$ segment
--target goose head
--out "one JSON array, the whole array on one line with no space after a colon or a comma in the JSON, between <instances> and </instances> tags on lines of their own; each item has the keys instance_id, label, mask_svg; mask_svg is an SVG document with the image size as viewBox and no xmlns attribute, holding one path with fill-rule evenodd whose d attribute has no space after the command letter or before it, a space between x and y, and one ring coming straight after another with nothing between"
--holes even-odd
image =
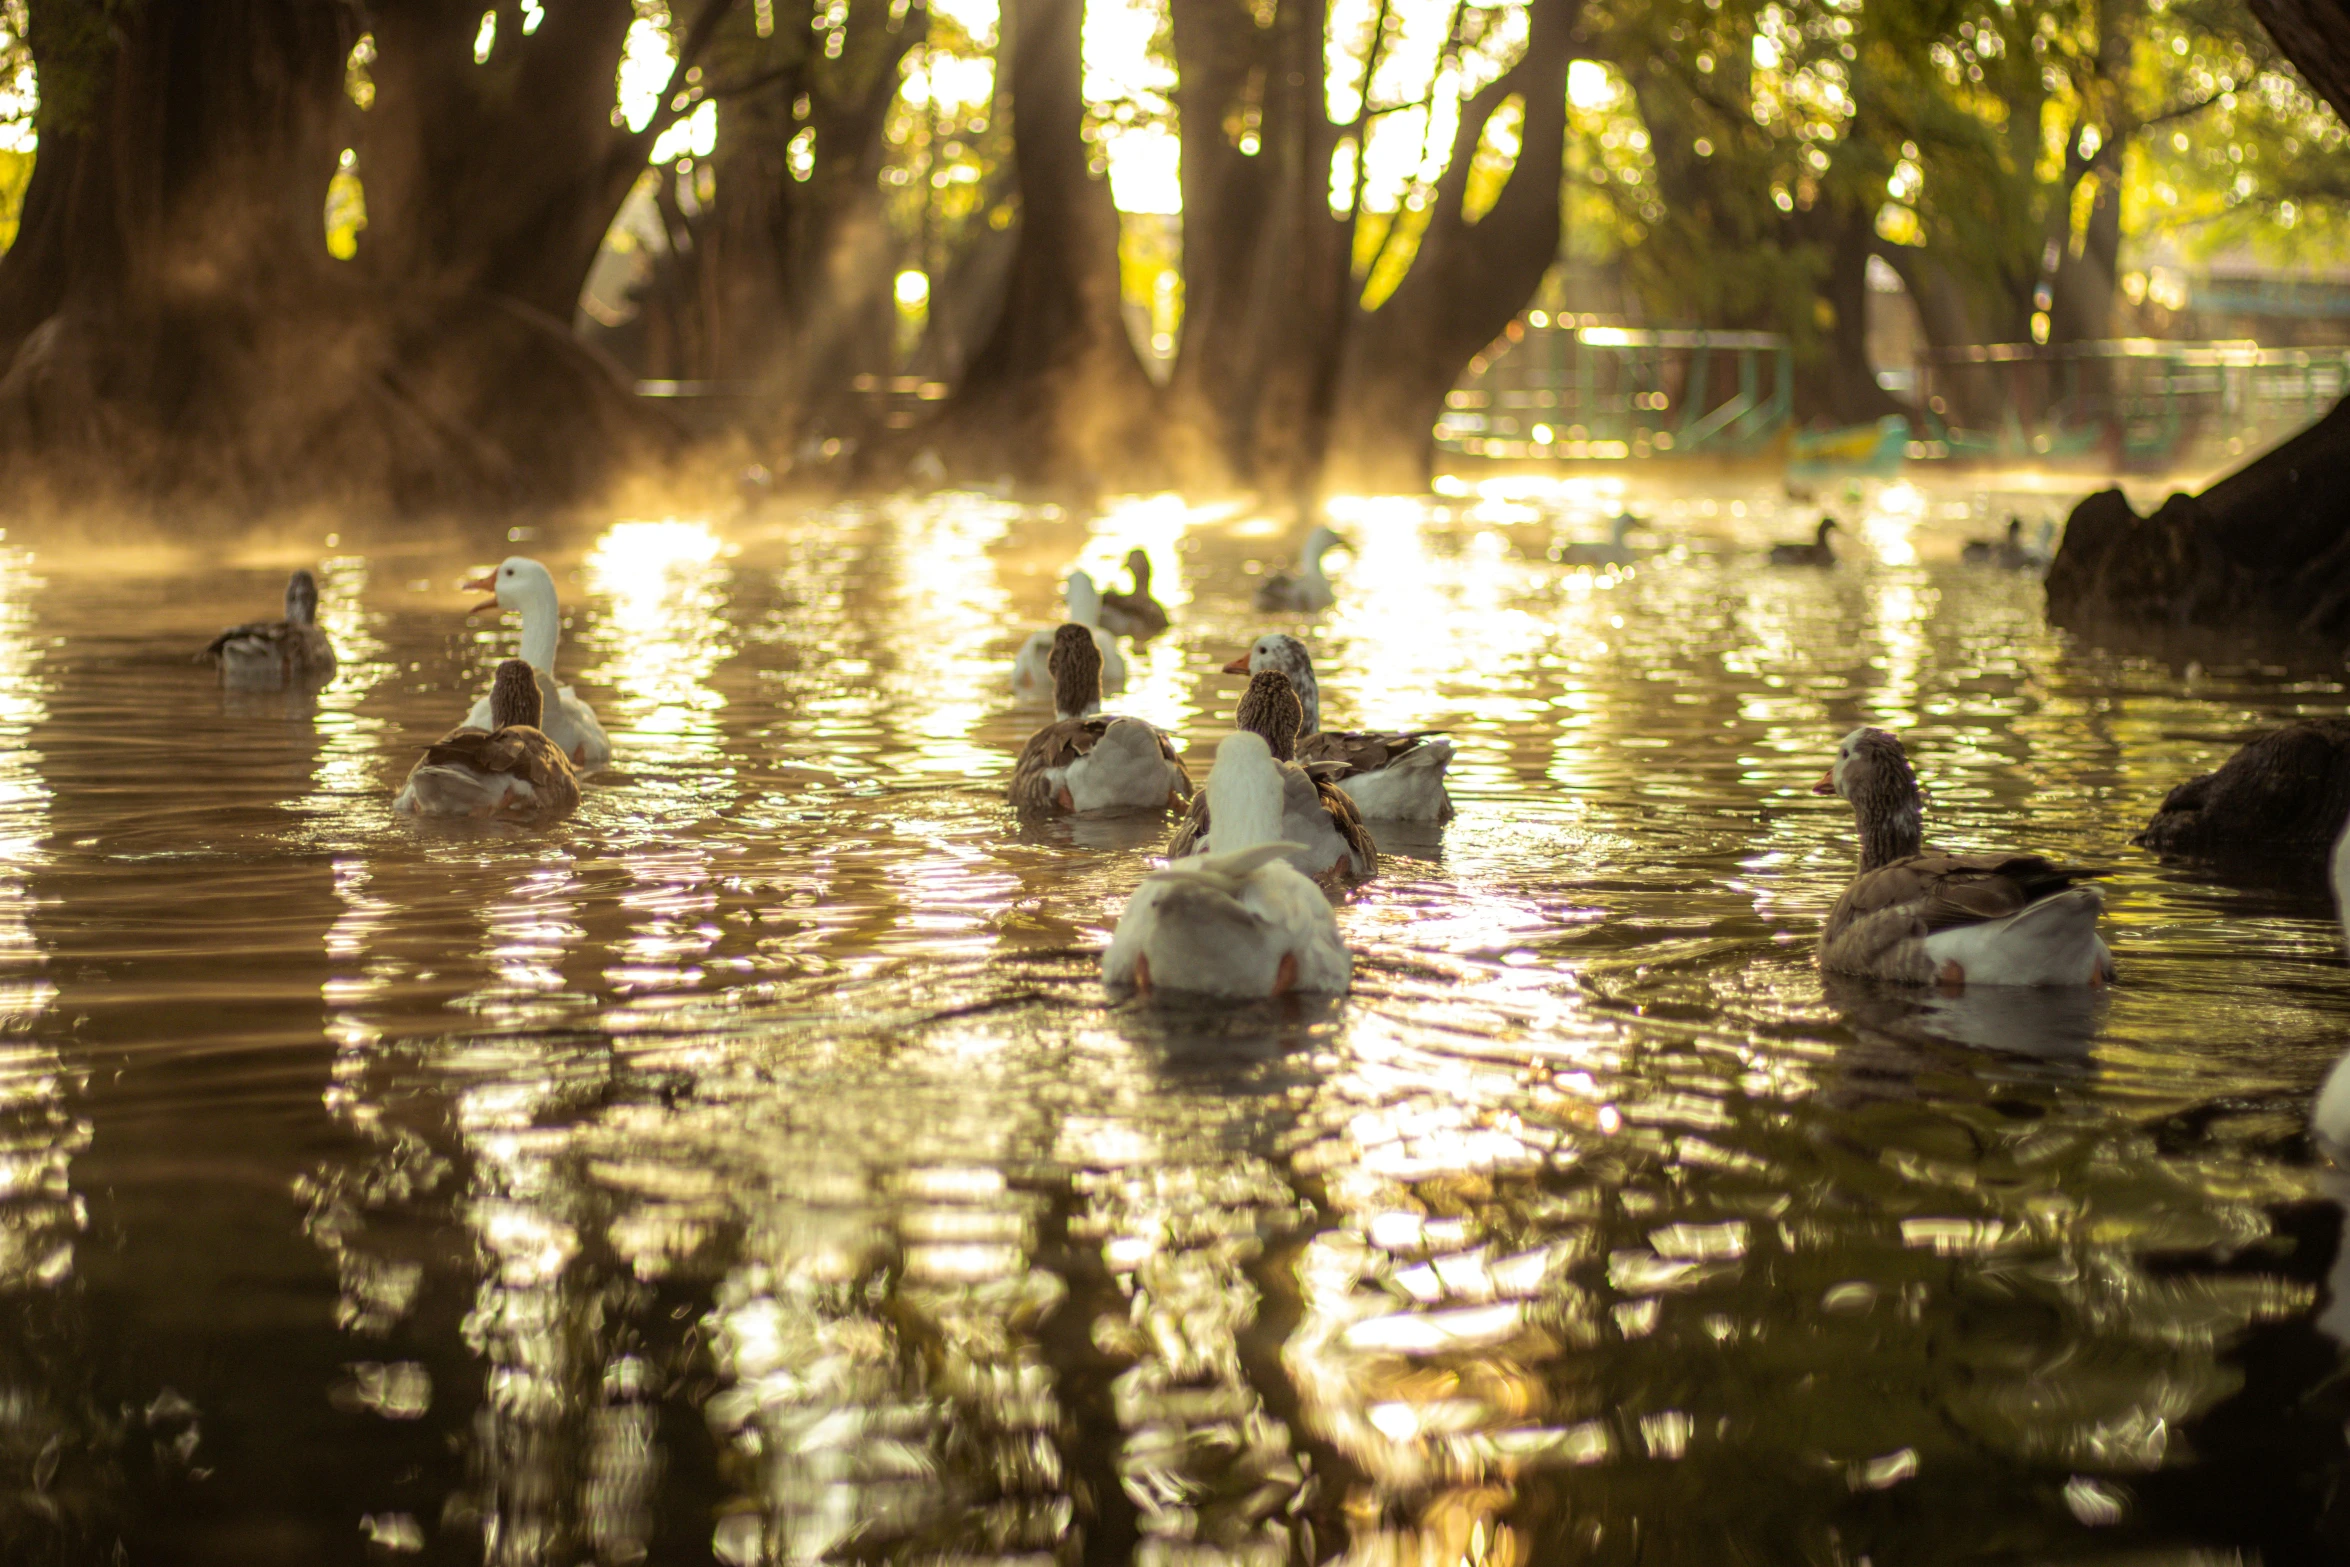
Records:
<instances>
[{"instance_id":1,"label":"goose head","mask_svg":"<svg viewBox=\"0 0 2350 1567\"><path fill-rule=\"evenodd\" d=\"M1065 605L1069 620L1088 626L1098 625L1101 602L1100 590L1088 572L1074 569L1065 580Z\"/></svg>"},{"instance_id":2,"label":"goose head","mask_svg":"<svg viewBox=\"0 0 2350 1567\"><path fill-rule=\"evenodd\" d=\"M2005 537L2007 545L2012 548L2019 546L2023 525L2020 517L2010 515L2006 526Z\"/></svg>"},{"instance_id":3,"label":"goose head","mask_svg":"<svg viewBox=\"0 0 2350 1567\"><path fill-rule=\"evenodd\" d=\"M1223 666L1224 673L1252 675L1274 670L1285 676L1303 710L1299 735L1310 735L1320 731L1318 687L1309 650L1300 639L1288 634L1272 633L1259 638L1246 653Z\"/></svg>"},{"instance_id":4,"label":"goose head","mask_svg":"<svg viewBox=\"0 0 2350 1567\"><path fill-rule=\"evenodd\" d=\"M467 590L492 592L494 598L471 607L474 614L492 609L519 611L523 620L522 657L536 669L551 670L560 630L560 607L552 572L535 560L520 556L507 558L494 571L459 584Z\"/></svg>"},{"instance_id":5,"label":"goose head","mask_svg":"<svg viewBox=\"0 0 2350 1567\"><path fill-rule=\"evenodd\" d=\"M1100 710L1102 660L1089 626L1071 621L1057 628L1046 662L1054 681L1056 716L1062 720L1084 717Z\"/></svg>"},{"instance_id":6,"label":"goose head","mask_svg":"<svg viewBox=\"0 0 2350 1567\"><path fill-rule=\"evenodd\" d=\"M1829 534L1841 531L1839 524L1833 516L1823 516L1817 527L1815 541L1818 548L1824 549L1828 548Z\"/></svg>"},{"instance_id":7,"label":"goose head","mask_svg":"<svg viewBox=\"0 0 2350 1567\"><path fill-rule=\"evenodd\" d=\"M316 581L312 573L305 568L292 573L285 591L284 608L284 620L295 625L315 625L318 600L318 591Z\"/></svg>"},{"instance_id":8,"label":"goose head","mask_svg":"<svg viewBox=\"0 0 2350 1567\"><path fill-rule=\"evenodd\" d=\"M1130 550L1126 558L1126 566L1132 580L1134 597L1147 597L1150 591L1151 571L1150 559L1146 550L1138 547Z\"/></svg>"},{"instance_id":9,"label":"goose head","mask_svg":"<svg viewBox=\"0 0 2350 1567\"><path fill-rule=\"evenodd\" d=\"M490 697L492 725L497 729L519 726L539 727L542 720L542 699L536 673L528 662L519 658L502 661L495 671Z\"/></svg>"},{"instance_id":10,"label":"goose head","mask_svg":"<svg viewBox=\"0 0 2350 1567\"><path fill-rule=\"evenodd\" d=\"M1318 566L1321 557L1333 548L1352 548L1351 542L1326 525L1317 525L1308 535L1301 550L1300 561L1302 566L1313 567Z\"/></svg>"},{"instance_id":11,"label":"goose head","mask_svg":"<svg viewBox=\"0 0 2350 1567\"><path fill-rule=\"evenodd\" d=\"M1638 519L1628 513L1619 513L1613 520L1611 532L1612 544L1619 549L1626 546L1629 534L1638 524Z\"/></svg>"},{"instance_id":12,"label":"goose head","mask_svg":"<svg viewBox=\"0 0 2350 1567\"><path fill-rule=\"evenodd\" d=\"M1862 870L1869 870L1919 852L1922 839L1922 804L1915 773L1898 738L1885 730L1864 726L1843 737L1834 764L1813 787L1813 793L1838 795L1852 805L1862 838Z\"/></svg>"},{"instance_id":13,"label":"goose head","mask_svg":"<svg viewBox=\"0 0 2350 1567\"><path fill-rule=\"evenodd\" d=\"M1243 694L1236 708L1236 722L1240 730L1256 734L1266 741L1271 755L1280 762L1294 760L1294 750L1302 719L1302 706L1287 677L1277 670L1269 669L1253 674L1248 688Z\"/></svg>"},{"instance_id":14,"label":"goose head","mask_svg":"<svg viewBox=\"0 0 2350 1567\"><path fill-rule=\"evenodd\" d=\"M1220 744L1206 787L1215 850L1219 855L1283 839L1283 785L1270 748L1263 736L1244 729L1225 738Z\"/></svg>"}]
</instances>

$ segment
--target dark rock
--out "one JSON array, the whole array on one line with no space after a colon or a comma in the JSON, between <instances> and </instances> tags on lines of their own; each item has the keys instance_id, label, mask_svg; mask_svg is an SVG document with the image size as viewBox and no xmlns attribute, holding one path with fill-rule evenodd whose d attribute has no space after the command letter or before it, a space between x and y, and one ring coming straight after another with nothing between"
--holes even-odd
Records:
<instances>
[{"instance_id":1,"label":"dark rock","mask_svg":"<svg viewBox=\"0 0 2350 1567\"><path fill-rule=\"evenodd\" d=\"M2173 788L2135 841L2162 855L2272 863L2324 855L2350 819L2350 718L2331 718L2293 723L2248 743L2218 769Z\"/></svg>"}]
</instances>

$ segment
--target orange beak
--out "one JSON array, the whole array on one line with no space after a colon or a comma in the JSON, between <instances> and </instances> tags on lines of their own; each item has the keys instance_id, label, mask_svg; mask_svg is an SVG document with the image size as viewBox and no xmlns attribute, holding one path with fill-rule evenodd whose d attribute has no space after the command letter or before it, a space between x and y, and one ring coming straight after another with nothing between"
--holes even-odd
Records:
<instances>
[{"instance_id":1,"label":"orange beak","mask_svg":"<svg viewBox=\"0 0 2350 1567\"><path fill-rule=\"evenodd\" d=\"M464 590L489 592L494 596L486 602L472 606L467 613L478 613L499 608L495 595L495 572L491 571L460 583L459 587Z\"/></svg>"},{"instance_id":2,"label":"orange beak","mask_svg":"<svg viewBox=\"0 0 2350 1567\"><path fill-rule=\"evenodd\" d=\"M1249 662L1249 655L1245 652L1222 667L1223 673L1245 675L1250 673Z\"/></svg>"},{"instance_id":3,"label":"orange beak","mask_svg":"<svg viewBox=\"0 0 2350 1567\"><path fill-rule=\"evenodd\" d=\"M1822 773L1821 777L1812 787L1812 792L1819 795L1835 795L1837 791L1832 768Z\"/></svg>"}]
</instances>

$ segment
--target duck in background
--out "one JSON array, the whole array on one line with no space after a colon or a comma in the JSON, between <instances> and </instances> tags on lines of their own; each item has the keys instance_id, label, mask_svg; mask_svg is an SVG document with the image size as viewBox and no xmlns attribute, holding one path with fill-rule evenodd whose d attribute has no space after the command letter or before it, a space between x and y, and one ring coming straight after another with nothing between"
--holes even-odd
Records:
<instances>
[{"instance_id":1,"label":"duck in background","mask_svg":"<svg viewBox=\"0 0 2350 1567\"><path fill-rule=\"evenodd\" d=\"M538 726L558 746L581 774L592 773L610 762L611 745L592 708L577 697L572 688L554 684L554 666L561 630L560 605L552 575L544 565L527 557L510 557L492 572L460 584L468 590L493 592L493 599L472 607L472 614L493 610L516 610L521 616L520 656L536 673L542 697L543 722ZM462 726L484 731L495 728L491 697L485 694L470 711Z\"/></svg>"},{"instance_id":2,"label":"duck in background","mask_svg":"<svg viewBox=\"0 0 2350 1567\"><path fill-rule=\"evenodd\" d=\"M1346 540L1326 525L1317 525L1305 539L1295 570L1272 573L1258 587L1255 603L1260 610L1314 613L1330 607L1334 603L1335 593L1323 569L1322 558L1331 548L1351 547Z\"/></svg>"},{"instance_id":3,"label":"duck in background","mask_svg":"<svg viewBox=\"0 0 2350 1567\"><path fill-rule=\"evenodd\" d=\"M1245 729L1224 739L1200 799L1211 802L1226 849L1177 859L1143 880L1123 912L1102 961L1105 985L1157 998L1173 992L1225 999L1260 999L1295 991L1344 994L1351 986L1351 957L1339 935L1333 910L1318 887L1288 861L1299 846L1282 838L1287 815L1288 782L1264 737Z\"/></svg>"},{"instance_id":4,"label":"duck in background","mask_svg":"<svg viewBox=\"0 0 2350 1567\"><path fill-rule=\"evenodd\" d=\"M215 665L225 683L233 685L270 685L323 681L335 673L336 659L330 639L316 621L318 590L313 573L304 569L293 572L285 590L283 619L272 621L257 621L225 629L206 647L203 656Z\"/></svg>"},{"instance_id":5,"label":"duck in background","mask_svg":"<svg viewBox=\"0 0 2350 1567\"><path fill-rule=\"evenodd\" d=\"M1100 623L1104 630L1141 641L1165 631L1170 623L1167 611L1151 594L1151 565L1147 551L1134 547L1125 560L1132 584L1130 592L1109 591L1101 594Z\"/></svg>"},{"instance_id":6,"label":"duck in background","mask_svg":"<svg viewBox=\"0 0 2350 1567\"><path fill-rule=\"evenodd\" d=\"M1347 793L1364 819L1445 822L1455 814L1444 780L1455 745L1442 731L1377 732L1371 731L1322 732L1320 725L1318 682L1309 651L1300 639L1280 632L1261 636L1246 653L1222 666L1225 673L1253 676L1269 669L1283 674L1303 710L1294 758Z\"/></svg>"},{"instance_id":7,"label":"duck in background","mask_svg":"<svg viewBox=\"0 0 2350 1567\"><path fill-rule=\"evenodd\" d=\"M1254 674L1235 711L1236 727L1263 738L1280 771L1283 789L1282 837L1292 845L1292 861L1310 875L1367 878L1377 873L1377 847L1353 801L1326 776L1327 769L1297 765L1294 753L1303 707L1285 676L1275 669ZM1206 793L1195 797L1168 850L1171 858L1198 852L1221 852L1232 845L1212 836L1212 809Z\"/></svg>"},{"instance_id":8,"label":"duck in background","mask_svg":"<svg viewBox=\"0 0 2350 1567\"><path fill-rule=\"evenodd\" d=\"M1193 783L1167 735L1140 719L1101 715L1100 658L1088 627L1071 622L1058 627L1049 659L1056 681L1056 720L1030 737L1016 763L1008 790L1011 802L1022 810L1073 813L1115 810L1165 810L1179 808L1193 796Z\"/></svg>"},{"instance_id":9,"label":"duck in background","mask_svg":"<svg viewBox=\"0 0 2350 1567\"><path fill-rule=\"evenodd\" d=\"M2039 570L2046 568L2050 558L2048 546L2054 531L2054 523L2043 520L2037 546L2027 545L2022 540L2023 524L2020 517L2010 516L2003 538L1996 540L1969 540L1962 549L1962 559L1969 564L1988 565L2007 570Z\"/></svg>"},{"instance_id":10,"label":"duck in background","mask_svg":"<svg viewBox=\"0 0 2350 1567\"><path fill-rule=\"evenodd\" d=\"M1088 572L1073 569L1064 582L1065 622L1087 627L1102 660L1101 684L1104 691L1124 691L1128 681L1128 667L1115 638L1101 623L1102 595ZM1036 631L1027 638L1016 655L1012 675L1012 692L1021 701L1042 702L1054 696L1055 681L1049 662L1057 628Z\"/></svg>"},{"instance_id":11,"label":"duck in background","mask_svg":"<svg viewBox=\"0 0 2350 1567\"><path fill-rule=\"evenodd\" d=\"M1769 554L1770 564L1783 566L1827 567L1835 564L1837 558L1829 542L1829 535L1842 530L1833 516L1825 516L1819 521L1813 543L1781 543L1773 545Z\"/></svg>"},{"instance_id":12,"label":"duck in background","mask_svg":"<svg viewBox=\"0 0 2350 1567\"><path fill-rule=\"evenodd\" d=\"M509 659L498 665L489 698L493 727L462 725L425 750L394 801L394 810L406 815L499 820L536 828L569 818L581 801L577 775L567 756L541 728L542 692L538 672L523 659Z\"/></svg>"},{"instance_id":13,"label":"duck in background","mask_svg":"<svg viewBox=\"0 0 2350 1567\"><path fill-rule=\"evenodd\" d=\"M1616 516L1612 521L1610 539L1607 543L1573 542L1559 546L1552 557L1564 565L1608 566L1630 564L1638 558L1638 553L1627 542L1628 536L1639 520L1627 513Z\"/></svg>"},{"instance_id":14,"label":"duck in background","mask_svg":"<svg viewBox=\"0 0 2350 1567\"><path fill-rule=\"evenodd\" d=\"M1885 730L1863 727L1844 737L1833 765L1814 787L1815 793L1840 795L1852 806L1863 844L1859 874L1827 915L1818 958L1822 970L1956 990L1971 984L2101 986L2115 978L2114 959L2097 931L2103 898L2094 886L2076 884L2093 872L2060 867L2039 856L2019 854L1950 854L1923 849L1922 805L1914 772L1898 739Z\"/></svg>"}]
</instances>

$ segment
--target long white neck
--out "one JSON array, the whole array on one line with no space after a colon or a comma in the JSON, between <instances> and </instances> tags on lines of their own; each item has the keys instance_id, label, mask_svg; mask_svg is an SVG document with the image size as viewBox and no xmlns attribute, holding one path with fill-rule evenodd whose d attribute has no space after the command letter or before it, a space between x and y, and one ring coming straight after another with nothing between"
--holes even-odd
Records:
<instances>
[{"instance_id":1,"label":"long white neck","mask_svg":"<svg viewBox=\"0 0 2350 1567\"><path fill-rule=\"evenodd\" d=\"M1101 605L1100 591L1087 573L1075 571L1068 580L1065 592L1065 603L1068 616L1071 621L1091 627L1098 625Z\"/></svg>"},{"instance_id":2,"label":"long white neck","mask_svg":"<svg viewBox=\"0 0 2350 1567\"><path fill-rule=\"evenodd\" d=\"M560 608L551 582L539 581L523 585L517 592L523 622L519 655L537 671L553 673L560 634Z\"/></svg>"},{"instance_id":3,"label":"long white neck","mask_svg":"<svg viewBox=\"0 0 2350 1567\"><path fill-rule=\"evenodd\" d=\"M1219 762L1210 775L1207 787L1213 846L1218 855L1283 839L1283 801L1281 777L1268 756L1261 755L1250 764Z\"/></svg>"}]
</instances>

